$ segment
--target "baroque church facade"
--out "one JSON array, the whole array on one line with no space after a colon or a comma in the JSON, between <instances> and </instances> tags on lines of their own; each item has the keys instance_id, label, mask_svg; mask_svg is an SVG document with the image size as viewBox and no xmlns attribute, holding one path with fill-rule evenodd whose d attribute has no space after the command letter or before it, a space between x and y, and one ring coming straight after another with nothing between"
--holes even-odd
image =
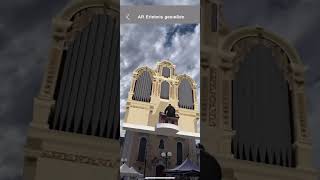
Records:
<instances>
[{"instance_id":1,"label":"baroque church facade","mask_svg":"<svg viewBox=\"0 0 320 180\"><path fill-rule=\"evenodd\" d=\"M244 27L231 30L227 26L224 20L222 11L223 1L219 0L202 0L201 5L201 95L200 101L201 123L201 142L209 153L216 158L222 169L222 179L227 180L293 180L314 180L318 178L318 171L313 167L312 156L312 146L306 111L305 74L305 67L296 50L286 41L277 35L258 26ZM208 173L201 169L202 174Z\"/></svg>"},{"instance_id":2,"label":"baroque church facade","mask_svg":"<svg viewBox=\"0 0 320 180\"><path fill-rule=\"evenodd\" d=\"M127 164L146 176L147 177L164 176L163 171L166 169L172 169L179 165L188 158L196 163L197 159L195 139L199 138L200 134L197 130L197 122L199 118L197 92L197 86L194 80L186 74L176 74L175 65L165 59L164 61L158 62L155 70L148 67L140 67L134 71L127 101L123 127L126 131L124 143L121 157L127 160ZM168 117L164 114L166 108L170 104L176 109L176 117L172 118ZM167 158L160 155L163 153L168 153L172 154Z\"/></svg>"}]
</instances>

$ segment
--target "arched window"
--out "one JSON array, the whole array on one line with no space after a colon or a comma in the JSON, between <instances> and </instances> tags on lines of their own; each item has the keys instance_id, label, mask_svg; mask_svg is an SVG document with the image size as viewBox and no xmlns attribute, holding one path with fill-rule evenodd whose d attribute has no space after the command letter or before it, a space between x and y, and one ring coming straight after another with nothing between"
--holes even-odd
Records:
<instances>
[{"instance_id":1,"label":"arched window","mask_svg":"<svg viewBox=\"0 0 320 180\"><path fill-rule=\"evenodd\" d=\"M178 94L179 102L178 104L180 108L193 109L194 109L194 105L193 90L191 86L189 81L187 79L183 79L180 83L178 90Z\"/></svg>"},{"instance_id":2,"label":"arched window","mask_svg":"<svg viewBox=\"0 0 320 180\"><path fill-rule=\"evenodd\" d=\"M161 139L159 145L159 149L164 149L164 141L165 140Z\"/></svg>"},{"instance_id":3,"label":"arched window","mask_svg":"<svg viewBox=\"0 0 320 180\"><path fill-rule=\"evenodd\" d=\"M182 160L183 156L182 158L183 149L182 144L183 143L179 142L177 144L177 165L180 165L182 162Z\"/></svg>"},{"instance_id":4,"label":"arched window","mask_svg":"<svg viewBox=\"0 0 320 180\"><path fill-rule=\"evenodd\" d=\"M163 67L162 72L162 76L166 77L166 78L170 77L170 69L167 67Z\"/></svg>"},{"instance_id":5,"label":"arched window","mask_svg":"<svg viewBox=\"0 0 320 180\"><path fill-rule=\"evenodd\" d=\"M284 74L278 63L279 59L273 56L272 49L259 44L251 50L244 58L239 67L239 70L236 74L233 83L233 129L237 132L233 141L234 153L238 159L249 160L265 163L271 163L273 159L277 159L277 165L281 166L285 164L290 167L294 166L292 156L292 144L293 140L292 127L292 121L290 95L290 91L288 87L288 83L285 79ZM285 163L287 158L288 163Z\"/></svg>"},{"instance_id":6,"label":"arched window","mask_svg":"<svg viewBox=\"0 0 320 180\"><path fill-rule=\"evenodd\" d=\"M146 138L142 137L140 140L139 148L138 161L142 161L141 162L145 161L146 147L147 142Z\"/></svg>"},{"instance_id":7,"label":"arched window","mask_svg":"<svg viewBox=\"0 0 320 180\"><path fill-rule=\"evenodd\" d=\"M151 98L152 86L152 80L150 75L149 72L145 71L138 78L135 84L133 99L133 100L146 102L150 102Z\"/></svg>"},{"instance_id":8,"label":"arched window","mask_svg":"<svg viewBox=\"0 0 320 180\"><path fill-rule=\"evenodd\" d=\"M165 99L169 99L169 92L170 86L168 82L167 81L163 81L161 84L161 93L160 98Z\"/></svg>"}]
</instances>

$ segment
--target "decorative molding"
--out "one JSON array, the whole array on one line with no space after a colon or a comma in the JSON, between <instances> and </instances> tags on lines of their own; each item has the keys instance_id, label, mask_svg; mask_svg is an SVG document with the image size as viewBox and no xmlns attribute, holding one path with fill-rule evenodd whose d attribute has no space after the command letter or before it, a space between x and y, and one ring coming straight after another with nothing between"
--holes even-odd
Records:
<instances>
[{"instance_id":1,"label":"decorative molding","mask_svg":"<svg viewBox=\"0 0 320 180\"><path fill-rule=\"evenodd\" d=\"M203 83L206 82L210 81L208 80L210 79L206 76L202 76L201 78L201 82L204 82L200 84L202 85L201 86L200 90L201 96L200 95L201 101L200 100L201 105L201 109L200 111L201 115L201 119L199 119L203 122L206 122L207 120L208 104L208 94L209 88L207 83Z\"/></svg>"},{"instance_id":2,"label":"decorative molding","mask_svg":"<svg viewBox=\"0 0 320 180\"><path fill-rule=\"evenodd\" d=\"M151 105L152 106L150 103L142 102L141 104L137 103L130 103L130 105L128 101L127 105L131 108L146 109L151 109ZM131 100L134 101L136 100ZM141 102L140 100L139 102ZM143 103L145 104L142 104Z\"/></svg>"},{"instance_id":3,"label":"decorative molding","mask_svg":"<svg viewBox=\"0 0 320 180\"><path fill-rule=\"evenodd\" d=\"M261 38L262 37L272 42L278 46L281 47L284 52L288 57L291 63L302 64L302 62L296 50L287 42L282 38L281 38L275 34L264 29L260 27L244 27L236 30L227 35L222 42L219 47L222 50L230 52L232 48L240 40L252 37L257 37Z\"/></svg>"},{"instance_id":4,"label":"decorative molding","mask_svg":"<svg viewBox=\"0 0 320 180\"><path fill-rule=\"evenodd\" d=\"M153 81L154 79L155 81L155 76L157 75L155 71L150 68L146 66L142 66L144 67L136 68L138 69L134 70L134 77L138 78L139 76L143 74L143 72L148 71L146 72L150 73L150 75Z\"/></svg>"},{"instance_id":5,"label":"decorative molding","mask_svg":"<svg viewBox=\"0 0 320 180\"><path fill-rule=\"evenodd\" d=\"M65 20L70 20L79 12L80 12L85 9L90 8L102 8L111 12L119 14L119 8L120 10L119 4L120 3L114 0L75 0L77 1L72 1L64 10L58 17Z\"/></svg>"},{"instance_id":6,"label":"decorative molding","mask_svg":"<svg viewBox=\"0 0 320 180\"><path fill-rule=\"evenodd\" d=\"M46 73L43 80L39 98L40 97L47 97L48 99L53 100L54 93L55 91L56 81L63 52L62 49L56 48L52 48L50 54L50 60L47 66Z\"/></svg>"},{"instance_id":7,"label":"decorative molding","mask_svg":"<svg viewBox=\"0 0 320 180\"><path fill-rule=\"evenodd\" d=\"M90 24L94 16L99 15L107 15L111 16L115 18L117 17L117 14L112 11L112 10L107 8L104 6L92 6L94 7L90 7L82 9L73 15L71 20L72 22L72 24L68 31L66 35L66 47L68 47L68 44L72 43L76 36L86 27Z\"/></svg>"},{"instance_id":8,"label":"decorative molding","mask_svg":"<svg viewBox=\"0 0 320 180\"><path fill-rule=\"evenodd\" d=\"M223 118L223 122L224 126L229 127L230 127L231 124L230 109L231 111L230 106L231 102L230 101L231 97L230 99L231 94L230 87L231 84L229 80L223 80L222 89L222 94L223 92L222 98L222 102Z\"/></svg>"},{"instance_id":9,"label":"decorative molding","mask_svg":"<svg viewBox=\"0 0 320 180\"><path fill-rule=\"evenodd\" d=\"M207 58L201 58L201 60L200 64L201 68L204 68L202 69L207 70L209 67L209 63Z\"/></svg>"},{"instance_id":10,"label":"decorative molding","mask_svg":"<svg viewBox=\"0 0 320 180\"><path fill-rule=\"evenodd\" d=\"M305 100L304 95L303 93L299 93L296 95L297 101L297 110L298 108L297 117L298 115L297 119L299 120L300 124L300 129L302 138L308 138L308 128L306 119L305 104Z\"/></svg>"},{"instance_id":11,"label":"decorative molding","mask_svg":"<svg viewBox=\"0 0 320 180\"><path fill-rule=\"evenodd\" d=\"M233 77L235 77L235 75L239 70L240 63L244 61L245 57L256 47L260 45L261 45L270 49L271 49L272 55L276 60L276 63L281 70L282 70L284 77L287 81L290 87L291 90L294 85L292 80L291 80L294 75L291 70L290 65L289 59L281 47L269 40L262 37L247 37L247 38L237 41L232 48L232 51L236 53L236 55L234 59L233 60Z\"/></svg>"},{"instance_id":12,"label":"decorative molding","mask_svg":"<svg viewBox=\"0 0 320 180\"><path fill-rule=\"evenodd\" d=\"M68 31L72 25L72 21L68 21L55 18L54 18L52 22L53 26L53 34L52 36L55 43L55 44L59 44L59 42L65 40L66 36L66 35Z\"/></svg>"},{"instance_id":13,"label":"decorative molding","mask_svg":"<svg viewBox=\"0 0 320 180\"><path fill-rule=\"evenodd\" d=\"M87 156L73 154L60 152L52 151L42 151L41 153L41 157L46 158L54 159L72 162L75 163L89 164L90 165L106 167L113 168L117 168L119 165L119 161L121 160L113 160L107 159L95 158Z\"/></svg>"},{"instance_id":14,"label":"decorative molding","mask_svg":"<svg viewBox=\"0 0 320 180\"><path fill-rule=\"evenodd\" d=\"M178 88L182 80L187 79L192 87L194 91L195 88L196 90L196 82L189 76L185 74L181 74L183 75L179 75L177 76L178 84Z\"/></svg>"},{"instance_id":15,"label":"decorative molding","mask_svg":"<svg viewBox=\"0 0 320 180\"><path fill-rule=\"evenodd\" d=\"M201 93L200 100L200 106L201 110L200 111L201 115L201 119L200 120L205 123L207 122L208 106L209 84L204 82L208 82L209 82L209 71L210 71L208 59L206 58L201 58L201 63L200 61L201 67L201 82L203 82L203 83L200 84L200 95Z\"/></svg>"},{"instance_id":16,"label":"decorative molding","mask_svg":"<svg viewBox=\"0 0 320 180\"><path fill-rule=\"evenodd\" d=\"M167 60L164 60L162 61L157 64L158 68L162 69L163 67L167 67L171 69L172 71L175 67L175 65L171 62Z\"/></svg>"},{"instance_id":17,"label":"decorative molding","mask_svg":"<svg viewBox=\"0 0 320 180\"><path fill-rule=\"evenodd\" d=\"M211 67L210 70L210 75L209 80L210 78L209 85L209 126L216 127L218 123L217 122L217 68L215 67Z\"/></svg>"}]
</instances>

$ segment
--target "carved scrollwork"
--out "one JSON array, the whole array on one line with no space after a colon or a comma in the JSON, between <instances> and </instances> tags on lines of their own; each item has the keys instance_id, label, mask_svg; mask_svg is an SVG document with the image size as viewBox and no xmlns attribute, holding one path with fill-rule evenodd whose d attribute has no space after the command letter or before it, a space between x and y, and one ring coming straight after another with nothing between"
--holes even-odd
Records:
<instances>
[{"instance_id":1,"label":"carved scrollwork","mask_svg":"<svg viewBox=\"0 0 320 180\"><path fill-rule=\"evenodd\" d=\"M72 18L71 20L72 24L68 31L66 35L66 42L65 44L67 48L71 42L72 43L75 38L85 27L89 25L95 15L100 15L105 14L110 15L114 17L116 17L116 14L113 9L108 9L108 7L101 6L99 7L92 7L83 9L75 14Z\"/></svg>"},{"instance_id":2,"label":"carved scrollwork","mask_svg":"<svg viewBox=\"0 0 320 180\"><path fill-rule=\"evenodd\" d=\"M307 138L308 136L308 130L306 118L305 105L305 101L304 94L302 93L298 93L297 95L297 99L298 103L297 101L298 111L298 116L297 114L300 124L301 135L303 138Z\"/></svg>"},{"instance_id":3,"label":"carved scrollwork","mask_svg":"<svg viewBox=\"0 0 320 180\"><path fill-rule=\"evenodd\" d=\"M202 122L206 122L207 120L207 115L208 99L208 87L207 83L201 83L201 89L200 87L201 94L201 98L200 96L201 100L200 102L201 104L201 112L200 110L201 116L201 120ZM202 77L201 78L201 82L207 82L209 81L208 77L204 76Z\"/></svg>"},{"instance_id":4,"label":"carved scrollwork","mask_svg":"<svg viewBox=\"0 0 320 180\"><path fill-rule=\"evenodd\" d=\"M209 126L216 127L217 125L217 73L217 68L213 67L211 68L210 69L210 73L209 98Z\"/></svg>"},{"instance_id":5,"label":"carved scrollwork","mask_svg":"<svg viewBox=\"0 0 320 180\"><path fill-rule=\"evenodd\" d=\"M41 153L41 157L55 159L77 163L87 164L96 166L100 166L114 168L119 166L118 160L112 160L96 158L91 157L87 156L72 154L65 153L61 152L49 151L44 151L42 152Z\"/></svg>"},{"instance_id":6,"label":"carved scrollwork","mask_svg":"<svg viewBox=\"0 0 320 180\"><path fill-rule=\"evenodd\" d=\"M164 60L159 63L159 67L165 67L174 68L174 63L173 65L170 61Z\"/></svg>"},{"instance_id":7,"label":"carved scrollwork","mask_svg":"<svg viewBox=\"0 0 320 180\"><path fill-rule=\"evenodd\" d=\"M150 75L153 81L155 79L156 73L155 71L150 68L146 66L143 67L141 67L135 70L134 73L136 75L136 79L137 78L141 75L146 71L146 72L150 73Z\"/></svg>"},{"instance_id":8,"label":"carved scrollwork","mask_svg":"<svg viewBox=\"0 0 320 180\"><path fill-rule=\"evenodd\" d=\"M201 78L200 91L201 97L200 95L201 101L200 100L201 106L201 112L200 110L201 116L201 120L202 122L206 122L207 120L208 104L208 100L209 84L208 86L209 78L209 68L208 61L206 58L202 58L201 61Z\"/></svg>"},{"instance_id":9,"label":"carved scrollwork","mask_svg":"<svg viewBox=\"0 0 320 180\"><path fill-rule=\"evenodd\" d=\"M183 79L187 79L194 90L195 88L196 90L196 82L189 76L185 74L177 76L178 83L178 87L179 85L182 81Z\"/></svg>"},{"instance_id":10,"label":"carved scrollwork","mask_svg":"<svg viewBox=\"0 0 320 180\"><path fill-rule=\"evenodd\" d=\"M234 73L238 72L239 68L240 65L245 58L253 49L259 45L261 45L271 49L271 50L273 57L275 57L278 67L282 70L284 77L288 82L290 86L291 87L292 87L292 83L291 78L292 80L292 75L290 69L290 65L288 57L282 49L281 47L269 40L262 37L259 37L255 36L253 37L248 37L240 40L236 42L232 49L232 51L236 53L236 55L233 61L234 65L234 70L233 68Z\"/></svg>"},{"instance_id":11,"label":"carved scrollwork","mask_svg":"<svg viewBox=\"0 0 320 180\"><path fill-rule=\"evenodd\" d=\"M225 126L229 126L230 124L231 117L230 116L230 91L231 93L230 88L230 82L228 80L224 80L222 85L223 91L222 100L223 106L222 104L223 114L223 122Z\"/></svg>"}]
</instances>

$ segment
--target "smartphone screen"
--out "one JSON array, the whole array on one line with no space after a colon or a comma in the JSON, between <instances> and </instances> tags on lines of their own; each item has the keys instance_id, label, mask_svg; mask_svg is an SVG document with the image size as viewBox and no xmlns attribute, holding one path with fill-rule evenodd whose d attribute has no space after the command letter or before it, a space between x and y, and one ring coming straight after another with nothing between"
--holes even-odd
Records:
<instances>
[{"instance_id":1,"label":"smartphone screen","mask_svg":"<svg viewBox=\"0 0 320 180\"><path fill-rule=\"evenodd\" d=\"M185 167L189 167L190 176L198 177L200 172L199 163L199 152L196 147L200 137L200 119L199 115L200 83L200 1L185 1L181 2L165 1L139 4L135 1L121 1L120 14L120 81L121 147L121 162L120 172L121 178L135 177L145 179L156 179L160 177L167 179L177 178L185 174Z\"/></svg>"}]
</instances>

